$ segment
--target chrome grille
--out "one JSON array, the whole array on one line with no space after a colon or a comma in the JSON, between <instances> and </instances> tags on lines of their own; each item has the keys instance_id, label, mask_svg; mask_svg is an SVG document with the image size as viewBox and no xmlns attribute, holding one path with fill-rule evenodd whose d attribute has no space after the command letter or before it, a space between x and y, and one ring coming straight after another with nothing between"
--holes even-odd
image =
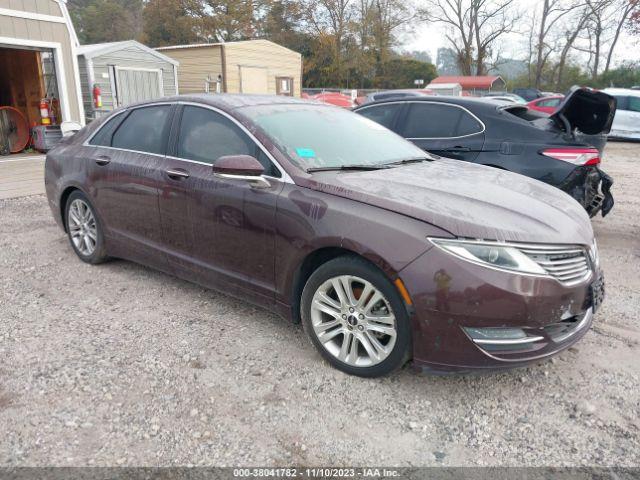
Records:
<instances>
[{"instance_id":1,"label":"chrome grille","mask_svg":"<svg viewBox=\"0 0 640 480\"><path fill-rule=\"evenodd\" d=\"M528 246L524 247L519 247L521 251L541 266L548 273L562 283L566 285L570 285L579 283L590 276L592 269L586 249L578 246L574 247L556 247L552 246L544 247L539 247Z\"/></svg>"}]
</instances>

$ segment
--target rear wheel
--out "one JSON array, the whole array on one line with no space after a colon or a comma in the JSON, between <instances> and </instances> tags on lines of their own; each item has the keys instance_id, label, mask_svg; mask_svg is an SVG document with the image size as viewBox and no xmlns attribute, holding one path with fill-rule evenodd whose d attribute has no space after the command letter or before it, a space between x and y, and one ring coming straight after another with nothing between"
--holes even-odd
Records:
<instances>
[{"instance_id":1,"label":"rear wheel","mask_svg":"<svg viewBox=\"0 0 640 480\"><path fill-rule=\"evenodd\" d=\"M94 264L100 263L106 259L104 239L100 224L94 209L87 197L77 189L68 198L65 210L65 219L69 240L75 252L82 261Z\"/></svg>"},{"instance_id":2,"label":"rear wheel","mask_svg":"<svg viewBox=\"0 0 640 480\"><path fill-rule=\"evenodd\" d=\"M410 341L410 325L405 306L396 289L383 273L362 258L346 256L334 259L323 265L311 275L304 289L301 302L303 325L308 336L324 358L335 367L347 373L365 377L375 377L384 375L402 366L408 360Z\"/></svg>"}]
</instances>

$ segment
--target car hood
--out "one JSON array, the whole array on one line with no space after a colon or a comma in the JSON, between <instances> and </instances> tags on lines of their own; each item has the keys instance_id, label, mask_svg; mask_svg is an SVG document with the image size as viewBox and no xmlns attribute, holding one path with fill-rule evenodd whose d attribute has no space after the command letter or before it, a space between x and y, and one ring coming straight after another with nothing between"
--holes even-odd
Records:
<instances>
[{"instance_id":1,"label":"car hood","mask_svg":"<svg viewBox=\"0 0 640 480\"><path fill-rule=\"evenodd\" d=\"M572 87L567 95L557 109L550 117L557 123L559 127L565 129L564 119L568 122L571 131L578 130L586 135L606 134L610 131L616 109L616 99L606 93L582 87Z\"/></svg>"},{"instance_id":2,"label":"car hood","mask_svg":"<svg viewBox=\"0 0 640 480\"><path fill-rule=\"evenodd\" d=\"M584 209L567 194L556 188L527 177L494 168L447 159L400 166L394 168L370 171L328 171L314 174L307 187L369 204L421 220L445 230L458 237L522 242L590 245L593 239L593 233L590 221Z\"/></svg>"}]
</instances>

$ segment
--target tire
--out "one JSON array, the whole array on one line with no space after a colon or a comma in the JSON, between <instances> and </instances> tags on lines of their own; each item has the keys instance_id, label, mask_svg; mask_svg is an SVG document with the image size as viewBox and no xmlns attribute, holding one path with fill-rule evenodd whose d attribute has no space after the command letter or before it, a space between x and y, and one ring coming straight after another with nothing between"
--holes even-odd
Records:
<instances>
[{"instance_id":1,"label":"tire","mask_svg":"<svg viewBox=\"0 0 640 480\"><path fill-rule=\"evenodd\" d=\"M85 194L76 189L68 198L65 207L65 223L69 240L72 247L79 258L86 263L95 264L101 263L107 259L106 251L103 233L101 225L94 208Z\"/></svg>"},{"instance_id":2,"label":"tire","mask_svg":"<svg viewBox=\"0 0 640 480\"><path fill-rule=\"evenodd\" d=\"M409 317L404 303L397 290L384 273L364 259L354 256L341 256L322 265L310 276L303 290L301 301L301 315L303 327L310 340L326 361L336 368L348 374L369 378L383 376L403 366L410 357L411 334ZM351 295L347 301L341 300L346 298L350 289Z\"/></svg>"}]
</instances>

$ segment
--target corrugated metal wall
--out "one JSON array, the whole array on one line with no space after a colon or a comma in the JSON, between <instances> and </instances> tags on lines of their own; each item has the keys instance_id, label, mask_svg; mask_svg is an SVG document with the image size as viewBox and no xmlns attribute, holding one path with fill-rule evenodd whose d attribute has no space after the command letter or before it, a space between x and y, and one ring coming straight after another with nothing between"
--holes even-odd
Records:
<instances>
[{"instance_id":1,"label":"corrugated metal wall","mask_svg":"<svg viewBox=\"0 0 640 480\"><path fill-rule=\"evenodd\" d=\"M205 83L208 76L214 81L223 73L222 62L222 51L219 45L205 46L188 48L162 49L160 52L178 61L180 64L178 71L178 80L180 93L201 93L205 92ZM213 84L210 89L215 90Z\"/></svg>"}]
</instances>

